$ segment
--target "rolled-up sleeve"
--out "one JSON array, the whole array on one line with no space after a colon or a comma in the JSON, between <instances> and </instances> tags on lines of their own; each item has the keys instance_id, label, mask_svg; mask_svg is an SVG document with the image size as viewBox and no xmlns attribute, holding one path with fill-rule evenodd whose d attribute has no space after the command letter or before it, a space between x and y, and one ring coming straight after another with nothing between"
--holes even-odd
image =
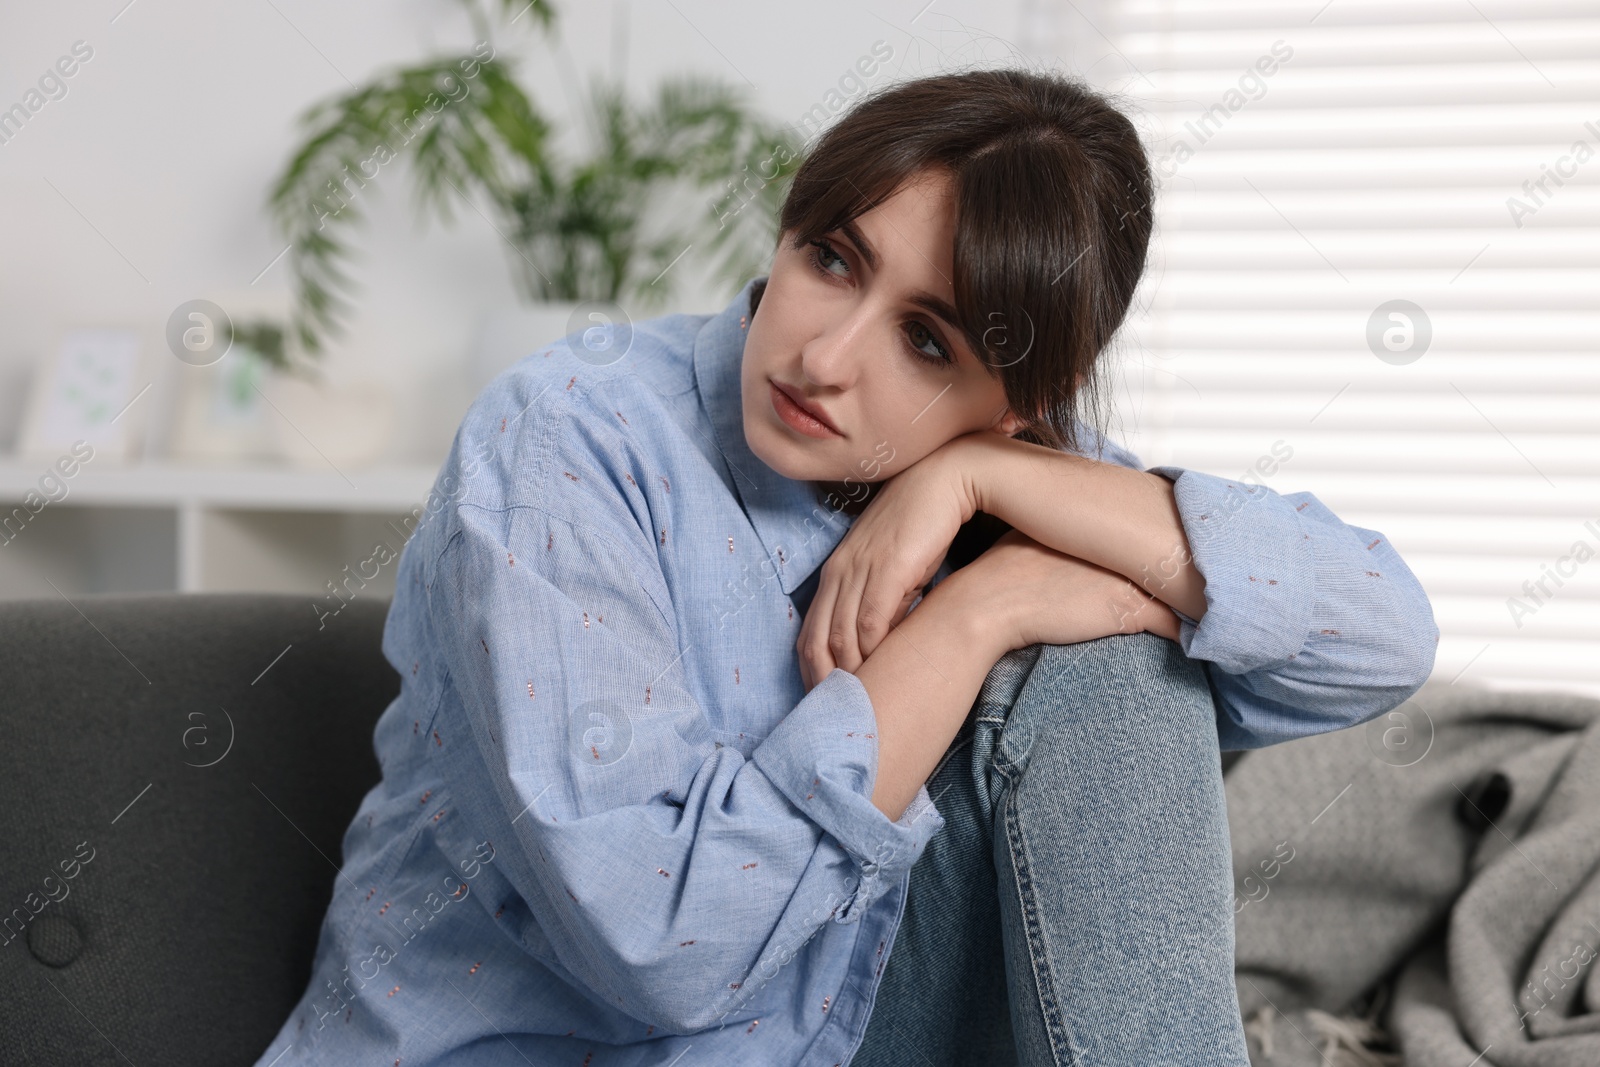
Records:
<instances>
[{"instance_id":1,"label":"rolled-up sleeve","mask_svg":"<svg viewBox=\"0 0 1600 1067\"><path fill-rule=\"evenodd\" d=\"M1194 563L1205 579L1206 612L1198 622L1180 613L1180 643L1189 656L1206 662L1218 700L1219 741L1223 749L1250 749L1359 724L1403 703L1423 685L1433 667L1439 634L1426 593L1387 538L1375 531L1346 524L1309 492L1281 494L1271 488L1175 466L1149 467L1149 471L1170 479Z\"/></svg>"},{"instance_id":2,"label":"rolled-up sleeve","mask_svg":"<svg viewBox=\"0 0 1600 1067\"><path fill-rule=\"evenodd\" d=\"M428 579L428 615L440 658L525 859L513 886L526 900L562 966L605 1000L668 1032L692 1033L733 1011L827 922L850 923L912 865L943 822L924 790L898 821L871 804L877 765L876 719L866 691L856 676L836 668L808 692L746 757L718 741L684 667L710 635L679 631L652 538L634 522L616 479L575 434L549 433L548 482L536 471L507 469L498 476L525 489L509 492L483 472L456 506ZM559 515L540 486L565 476Z\"/></svg>"},{"instance_id":3,"label":"rolled-up sleeve","mask_svg":"<svg viewBox=\"0 0 1600 1067\"><path fill-rule=\"evenodd\" d=\"M835 666L753 752L752 761L795 808L819 823L861 867L862 881L840 910L838 921L856 921L859 912L915 862L929 838L942 824L923 784L900 818L892 823L869 799L874 789L877 761L876 720L866 689L856 676ZM826 686L824 701L810 699ZM857 742L863 737L871 742L870 750Z\"/></svg>"}]
</instances>

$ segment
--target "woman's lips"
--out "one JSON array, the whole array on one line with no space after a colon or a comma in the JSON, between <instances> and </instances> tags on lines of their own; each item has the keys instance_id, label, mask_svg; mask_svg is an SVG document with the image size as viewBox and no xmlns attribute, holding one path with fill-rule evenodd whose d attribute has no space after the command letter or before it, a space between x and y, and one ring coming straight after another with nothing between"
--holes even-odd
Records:
<instances>
[{"instance_id":1,"label":"woman's lips","mask_svg":"<svg viewBox=\"0 0 1600 1067\"><path fill-rule=\"evenodd\" d=\"M815 438L828 439L844 436L832 427L831 423L819 418L803 407L787 392L775 382L770 382L770 388L772 404L779 417L789 426L799 432Z\"/></svg>"}]
</instances>

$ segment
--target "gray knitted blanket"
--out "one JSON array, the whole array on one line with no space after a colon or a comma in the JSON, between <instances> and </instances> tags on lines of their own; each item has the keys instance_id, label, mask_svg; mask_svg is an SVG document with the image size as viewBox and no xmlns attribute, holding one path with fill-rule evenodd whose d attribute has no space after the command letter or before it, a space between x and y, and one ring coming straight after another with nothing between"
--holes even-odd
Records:
<instances>
[{"instance_id":1,"label":"gray knitted blanket","mask_svg":"<svg viewBox=\"0 0 1600 1067\"><path fill-rule=\"evenodd\" d=\"M1428 682L1411 701L1363 726L1242 753L1224 774L1235 872L1236 980L1254 1067L1600 1067L1600 834L1600 699L1535 691L1497 692L1460 683Z\"/></svg>"}]
</instances>

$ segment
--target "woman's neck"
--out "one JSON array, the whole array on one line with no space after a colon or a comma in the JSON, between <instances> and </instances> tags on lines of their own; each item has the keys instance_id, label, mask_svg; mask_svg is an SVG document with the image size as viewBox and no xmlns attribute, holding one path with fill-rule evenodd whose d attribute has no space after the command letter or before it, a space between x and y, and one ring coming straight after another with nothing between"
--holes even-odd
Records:
<instances>
[{"instance_id":1,"label":"woman's neck","mask_svg":"<svg viewBox=\"0 0 1600 1067\"><path fill-rule=\"evenodd\" d=\"M815 481L811 483L816 489L820 499L826 504L845 514L853 516L860 514L876 495L881 483L841 482ZM864 495L861 490L864 486L867 491Z\"/></svg>"}]
</instances>

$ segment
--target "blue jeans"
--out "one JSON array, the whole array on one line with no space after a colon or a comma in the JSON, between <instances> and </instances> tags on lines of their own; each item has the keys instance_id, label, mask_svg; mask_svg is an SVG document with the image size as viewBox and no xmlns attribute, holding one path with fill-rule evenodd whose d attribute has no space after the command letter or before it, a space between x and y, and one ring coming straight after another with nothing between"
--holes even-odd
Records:
<instances>
[{"instance_id":1,"label":"blue jeans","mask_svg":"<svg viewBox=\"0 0 1600 1067\"><path fill-rule=\"evenodd\" d=\"M1026 1067L1155 1067L1159 1065L1250 1067L1235 986L1231 853L1213 702L1203 669L1170 640L1139 632L1070 645L1036 645L1008 653L992 668L966 721L927 783L946 824L912 870L904 912L853 1067L929 1067L1016 1064Z\"/></svg>"}]
</instances>

